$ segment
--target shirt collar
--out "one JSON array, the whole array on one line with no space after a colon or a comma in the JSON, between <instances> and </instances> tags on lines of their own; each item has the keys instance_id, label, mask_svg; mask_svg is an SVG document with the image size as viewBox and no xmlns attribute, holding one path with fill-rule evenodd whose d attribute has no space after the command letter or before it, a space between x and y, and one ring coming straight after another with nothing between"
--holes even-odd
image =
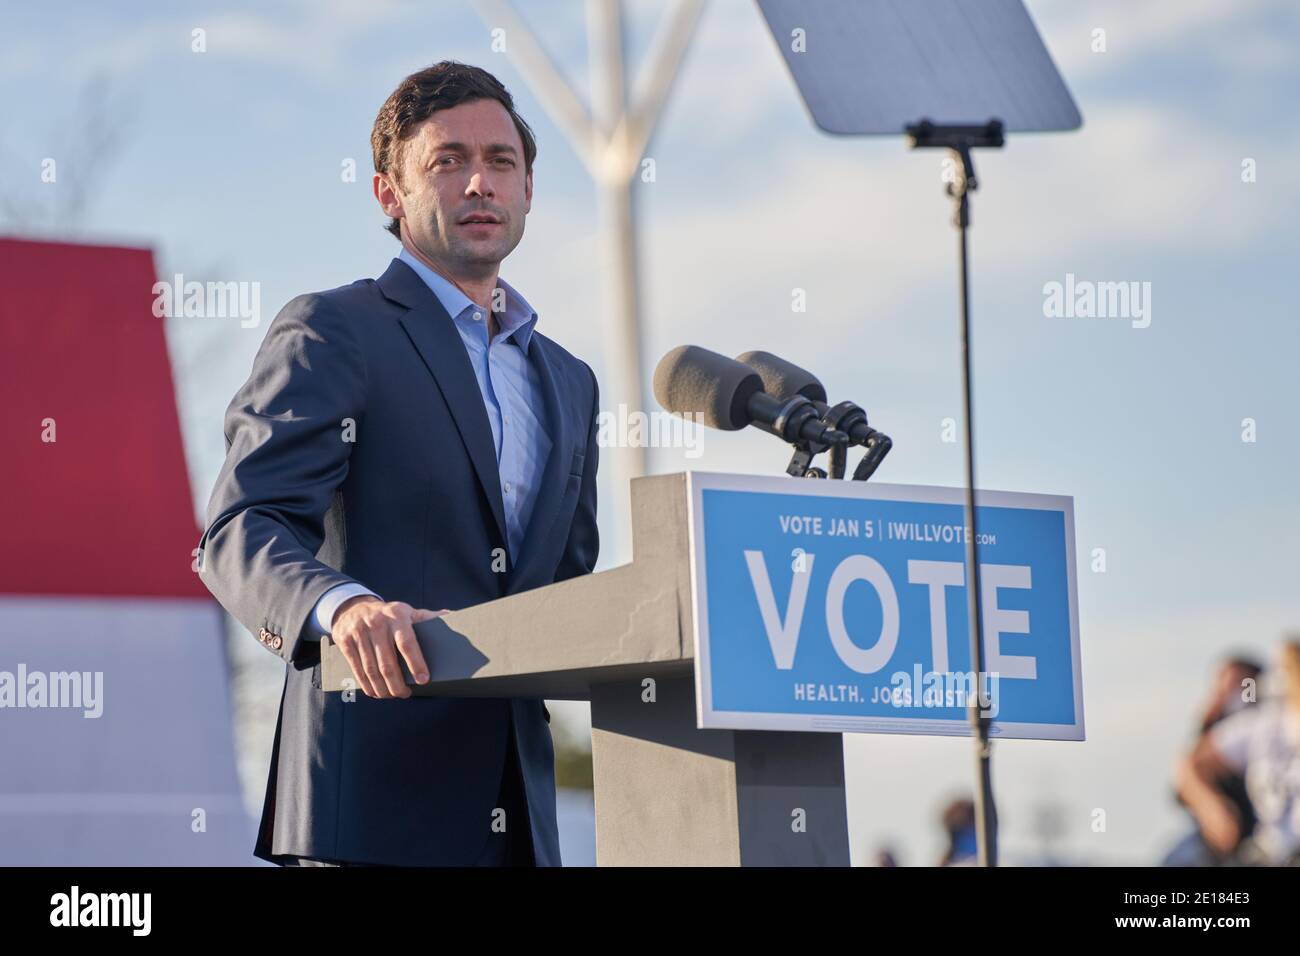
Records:
<instances>
[{"instance_id":1,"label":"shirt collar","mask_svg":"<svg viewBox=\"0 0 1300 956\"><path fill-rule=\"evenodd\" d=\"M403 246L397 257L409 266L427 285L453 320L462 323L475 321L469 318L473 311L482 309L453 283L414 256ZM505 310L497 315L499 329L506 332L506 339L513 338L527 355L538 316L531 306L515 289L498 276L497 285L505 293Z\"/></svg>"}]
</instances>

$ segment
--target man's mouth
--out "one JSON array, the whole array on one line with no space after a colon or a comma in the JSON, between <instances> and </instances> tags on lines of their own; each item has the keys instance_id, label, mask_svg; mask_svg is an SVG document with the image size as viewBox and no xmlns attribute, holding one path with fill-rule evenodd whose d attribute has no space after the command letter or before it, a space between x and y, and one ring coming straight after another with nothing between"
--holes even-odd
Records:
<instances>
[{"instance_id":1,"label":"man's mouth","mask_svg":"<svg viewBox=\"0 0 1300 956\"><path fill-rule=\"evenodd\" d=\"M459 221L461 225L501 225L500 220L495 216L488 214L473 214Z\"/></svg>"}]
</instances>

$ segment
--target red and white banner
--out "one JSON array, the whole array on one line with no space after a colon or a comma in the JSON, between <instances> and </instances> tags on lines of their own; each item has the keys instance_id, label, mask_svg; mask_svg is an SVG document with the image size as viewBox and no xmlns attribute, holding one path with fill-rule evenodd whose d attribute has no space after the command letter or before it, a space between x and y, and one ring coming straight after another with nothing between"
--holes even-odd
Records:
<instances>
[{"instance_id":1,"label":"red and white banner","mask_svg":"<svg viewBox=\"0 0 1300 956\"><path fill-rule=\"evenodd\" d=\"M0 649L0 865L210 865L251 863L252 827L242 804L235 764L222 613L191 568L198 539L162 320L152 314L154 266L149 250L0 239Z\"/></svg>"}]
</instances>

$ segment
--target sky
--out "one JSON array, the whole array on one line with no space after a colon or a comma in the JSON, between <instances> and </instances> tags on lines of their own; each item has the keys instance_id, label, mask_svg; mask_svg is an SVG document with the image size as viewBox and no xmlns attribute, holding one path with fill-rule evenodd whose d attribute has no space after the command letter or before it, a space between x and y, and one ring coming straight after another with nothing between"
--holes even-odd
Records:
<instances>
[{"instance_id":1,"label":"sky","mask_svg":"<svg viewBox=\"0 0 1300 956\"><path fill-rule=\"evenodd\" d=\"M1299 62L1300 8L1288 2L1212 0L1031 0L1027 5L1085 118L1077 133L1013 135L1004 150L979 155L971 244L978 475L985 488L1074 497L1087 742L999 741L993 768L1007 858L1038 855L1046 832L1070 860L1153 862L1186 825L1169 792L1169 766L1186 743L1216 658L1238 648L1268 657L1285 629L1300 626L1295 555L1300 426L1295 412L1300 331L1292 283L1300 257ZM380 274L397 248L370 193L369 132L379 105L403 75L444 57L485 66L509 87L540 143L527 233L500 273L539 310L539 328L605 375L596 193L585 167L508 55L492 50L490 28L468 2L279 2L14 5L1 38L0 233L152 247L162 276L260 282L262 322L246 329L235 318L166 320L198 517L225 453L220 416L244 377L272 315L293 296ZM655 160L656 181L637 184L645 374L667 349L688 342L731 355L761 347L815 370L834 398L852 397L895 442L881 481L956 486L962 482L962 444L944 440L944 419L961 419L954 237L937 154L910 153L898 138L831 138L814 128L756 7L746 0L711 0L646 153ZM857 735L845 739L853 853L859 863L887 843L909 864L938 857L938 808L972 786L974 760L968 740ZM1151 323L1044 316L1044 285L1067 278L1150 283ZM651 473L696 469L780 474L788 455L761 433L710 433L697 460L676 449L651 450ZM584 102L588 100L584 5L573 0L515 3ZM241 642L242 712L274 714L278 663ZM629 2L629 60L639 63L665 5ZM251 788L261 787L266 744L244 735L242 767ZM624 548L602 508L603 568ZM552 708L570 731L583 733L585 704ZM43 159L57 159L60 184L40 182ZM794 288L807 290L807 312L791 312ZM1090 571L1095 548L1106 550L1106 572ZM193 30L205 30L206 52L192 51ZM622 493L603 475L601 502ZM1255 441L1243 441L1243 420L1254 420Z\"/></svg>"}]
</instances>

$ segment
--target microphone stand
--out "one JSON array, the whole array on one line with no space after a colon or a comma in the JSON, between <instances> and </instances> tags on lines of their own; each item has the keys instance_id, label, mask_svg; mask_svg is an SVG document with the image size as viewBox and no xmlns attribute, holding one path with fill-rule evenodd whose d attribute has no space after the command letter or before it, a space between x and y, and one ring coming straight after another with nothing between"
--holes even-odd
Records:
<instances>
[{"instance_id":1,"label":"microphone stand","mask_svg":"<svg viewBox=\"0 0 1300 956\"><path fill-rule=\"evenodd\" d=\"M795 450L786 471L788 475L798 478L827 478L827 473L824 469L811 465L812 459L817 455L828 449L832 451L832 463L837 453L843 459L845 446L844 442L829 444L806 440L801 440L792 444Z\"/></svg>"},{"instance_id":2,"label":"microphone stand","mask_svg":"<svg viewBox=\"0 0 1300 956\"><path fill-rule=\"evenodd\" d=\"M867 481L879 466L892 447L892 439L882 433L876 432L874 437L870 438L865 445L866 450L853 475L853 480L860 481Z\"/></svg>"},{"instance_id":3,"label":"microphone stand","mask_svg":"<svg viewBox=\"0 0 1300 956\"><path fill-rule=\"evenodd\" d=\"M867 437L861 441L854 441L851 437L848 444L861 444L866 450L853 475L853 480L864 481L869 479L892 448L892 440L882 433L869 427L865 412L854 403L845 401L825 410L820 421L827 427L850 435L861 426L867 426ZM847 445L841 444L831 448L829 478L843 480L846 467Z\"/></svg>"},{"instance_id":4,"label":"microphone stand","mask_svg":"<svg viewBox=\"0 0 1300 956\"><path fill-rule=\"evenodd\" d=\"M829 443L802 441L794 443L795 451L786 472L793 477L844 479L848 446L861 443L866 450L853 475L853 480L864 481L869 479L892 448L892 439L880 432L869 428L869 436L863 443L851 440ZM844 402L826 409L819 421L828 428L847 434L850 427L856 422L866 424L865 414L851 402ZM830 471L811 465L813 458L827 449L830 453Z\"/></svg>"}]
</instances>

